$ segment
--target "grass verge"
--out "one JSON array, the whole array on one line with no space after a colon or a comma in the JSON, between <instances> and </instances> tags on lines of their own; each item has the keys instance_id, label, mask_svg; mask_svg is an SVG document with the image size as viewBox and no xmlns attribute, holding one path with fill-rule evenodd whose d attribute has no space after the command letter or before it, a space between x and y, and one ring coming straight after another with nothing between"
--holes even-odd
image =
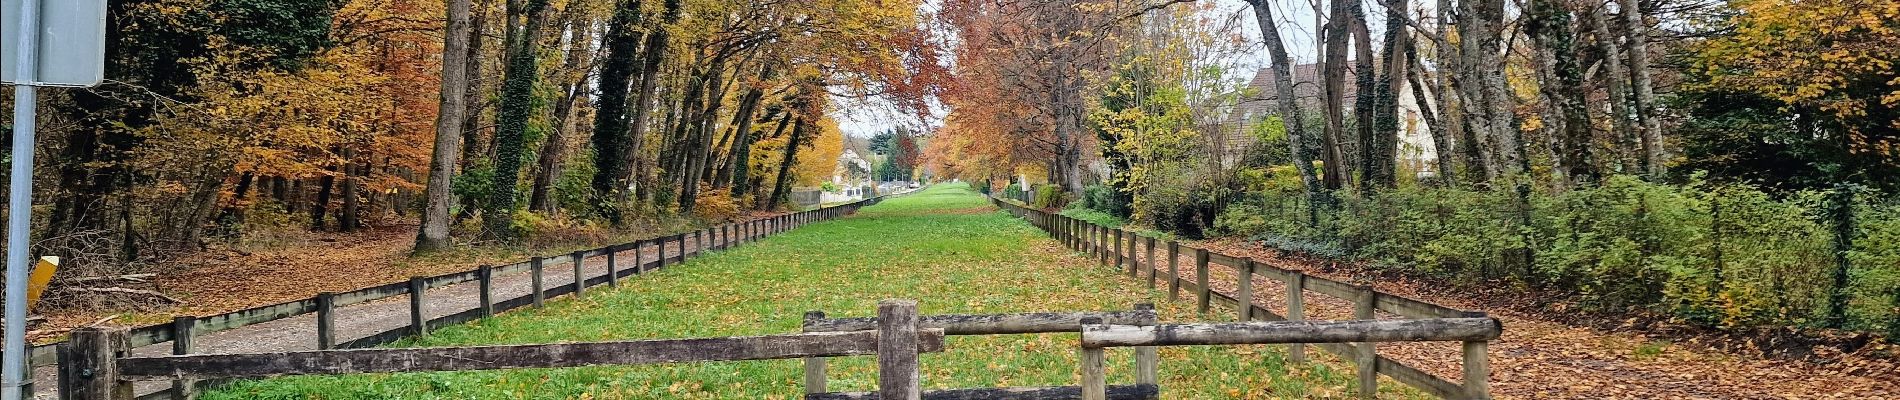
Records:
<instances>
[{"instance_id":1,"label":"grass verge","mask_svg":"<svg viewBox=\"0 0 1900 400\"><path fill-rule=\"evenodd\" d=\"M823 310L835 317L873 315L877 300L896 297L917 299L924 314L1126 309L1141 301L1156 301L1164 321L1199 320L1188 302L1167 302L1163 292L1150 291L1065 250L1033 228L998 211L962 185L941 185L862 210L856 217L820 223L630 280L614 290L589 290L586 298L555 300L547 308L522 311L437 332L391 346L456 346L797 333L804 310ZM532 370L299 377L241 382L203 396L207 399L735 399L799 399L801 370L797 360ZM1321 357L1311 365L1288 368L1281 347L1259 346L1164 347L1160 373L1163 398L1342 398L1351 396L1352 369L1340 360ZM923 355L923 383L928 388L1074 385L1077 381L1075 334L950 337L945 353ZM876 386L874 357L834 358L829 377L832 391L869 391ZM1110 384L1133 382L1132 350L1110 350ZM1420 394L1385 382L1381 397L1414 398Z\"/></svg>"}]
</instances>

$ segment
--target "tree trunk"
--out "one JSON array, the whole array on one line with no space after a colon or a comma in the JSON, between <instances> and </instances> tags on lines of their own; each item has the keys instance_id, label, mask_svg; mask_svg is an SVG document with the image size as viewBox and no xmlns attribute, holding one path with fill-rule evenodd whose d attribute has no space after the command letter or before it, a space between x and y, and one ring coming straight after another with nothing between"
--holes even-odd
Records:
<instances>
[{"instance_id":1,"label":"tree trunk","mask_svg":"<svg viewBox=\"0 0 1900 400\"><path fill-rule=\"evenodd\" d=\"M536 47L539 41L543 16L548 4L548 0L526 0L526 3L509 14L521 14L521 19L511 15L508 22L512 34L507 39L505 51L509 59L505 67L500 111L495 138L495 173L491 195L484 207L485 238L504 240L513 240L512 216L525 144L523 140L532 111L532 93L538 76Z\"/></svg>"},{"instance_id":2,"label":"tree trunk","mask_svg":"<svg viewBox=\"0 0 1900 400\"><path fill-rule=\"evenodd\" d=\"M1625 22L1628 62L1636 120L1641 131L1641 146L1644 155L1643 160L1644 173L1651 179L1660 178L1665 172L1665 154L1662 143L1659 118L1649 66L1648 39L1647 32L1649 28L1638 0L1617 0Z\"/></svg>"},{"instance_id":3,"label":"tree trunk","mask_svg":"<svg viewBox=\"0 0 1900 400\"><path fill-rule=\"evenodd\" d=\"M628 153L633 139L629 137L628 97L636 70L640 67L638 56L640 42L643 37L637 26L642 20L640 0L620 0L612 17L605 40L606 53L600 73L600 92L597 104L594 129L591 140L595 153L594 159L595 173L590 183L592 191L590 198L596 212L615 224L624 222L618 202L625 200L630 168L624 155Z\"/></svg>"},{"instance_id":4,"label":"tree trunk","mask_svg":"<svg viewBox=\"0 0 1900 400\"><path fill-rule=\"evenodd\" d=\"M1266 0L1248 0L1254 11L1272 62L1272 72L1276 90L1276 103L1288 136L1290 151L1307 197L1311 199L1320 199L1324 190L1313 167L1313 157L1307 150L1308 137L1302 122L1303 114L1296 100L1292 76L1293 66L1277 28L1276 22ZM1318 202L1308 202L1312 206L1317 206Z\"/></svg>"},{"instance_id":5,"label":"tree trunk","mask_svg":"<svg viewBox=\"0 0 1900 400\"><path fill-rule=\"evenodd\" d=\"M459 165L463 173L474 167L477 160L488 159L488 152L480 121L486 105L482 67L484 35L486 31L487 7L482 5L479 0L471 0L471 16L467 38L468 42L466 58L467 66L465 70L464 108L463 117L460 122L462 139ZM453 220L459 221L472 217L480 208L480 200L473 196L465 196L458 199L461 208Z\"/></svg>"},{"instance_id":6,"label":"tree trunk","mask_svg":"<svg viewBox=\"0 0 1900 400\"><path fill-rule=\"evenodd\" d=\"M468 70L472 63L468 56L471 36L471 0L450 0L447 9L447 22L443 55L443 67L438 114L435 124L436 132L428 179L425 189L426 205L421 217L421 226L415 244L415 251L422 252L444 249L451 245L450 230L451 176L458 161L460 142L463 133L468 97Z\"/></svg>"},{"instance_id":7,"label":"tree trunk","mask_svg":"<svg viewBox=\"0 0 1900 400\"><path fill-rule=\"evenodd\" d=\"M1348 10L1349 4L1357 4L1349 0L1336 0L1331 3L1331 17L1325 28L1324 53L1321 66L1323 77L1325 104L1324 116L1326 120L1322 162L1324 166L1324 185L1329 190L1336 190L1343 187L1348 174L1347 162L1344 158L1345 118L1345 103L1344 99L1346 67L1349 56L1349 47L1351 18Z\"/></svg>"},{"instance_id":8,"label":"tree trunk","mask_svg":"<svg viewBox=\"0 0 1900 400\"><path fill-rule=\"evenodd\" d=\"M791 180L793 176L793 169L795 165L798 148L802 146L806 127L803 117L799 117L794 120L791 135L788 139L777 175L773 190L767 201L759 204L758 210L769 210L784 202L786 197L789 193Z\"/></svg>"},{"instance_id":9,"label":"tree trunk","mask_svg":"<svg viewBox=\"0 0 1900 400\"><path fill-rule=\"evenodd\" d=\"M758 79L742 97L739 107L733 118L734 134L726 165L714 179L716 188L731 188L741 184L745 178L747 158L755 136L751 132L754 116L763 103L764 85L774 74L773 68L768 65L761 72ZM736 197L742 191L735 187L731 194Z\"/></svg>"},{"instance_id":10,"label":"tree trunk","mask_svg":"<svg viewBox=\"0 0 1900 400\"><path fill-rule=\"evenodd\" d=\"M646 134L647 118L658 81L660 68L665 60L669 43L669 32L665 29L655 29L647 38L644 53L644 64L639 77L639 90L631 106L629 144L626 152L620 155L625 163L632 166L629 172L635 183L635 196L641 199L651 199L653 195L651 173L643 157L639 157ZM675 23L680 17L682 5L680 0L666 0L662 25Z\"/></svg>"},{"instance_id":11,"label":"tree trunk","mask_svg":"<svg viewBox=\"0 0 1900 400\"><path fill-rule=\"evenodd\" d=\"M539 153L530 196L530 209L538 212L549 213L556 211L551 196L553 186L560 176L567 155L568 137L576 128L579 111L577 104L589 90L589 76L587 70L592 62L592 24L581 16L577 5L571 3L564 12L570 34L568 52L562 70L566 76L562 83L562 96L556 103L553 113L554 121Z\"/></svg>"},{"instance_id":12,"label":"tree trunk","mask_svg":"<svg viewBox=\"0 0 1900 400\"><path fill-rule=\"evenodd\" d=\"M1582 67L1576 59L1575 36L1571 28L1573 18L1569 10L1553 0L1533 0L1525 29L1538 45L1539 68L1548 79L1539 86L1553 118L1546 122L1553 127L1552 148L1556 161L1554 171L1571 186L1581 186L1595 184L1597 177L1591 154L1591 125L1585 105Z\"/></svg>"},{"instance_id":13,"label":"tree trunk","mask_svg":"<svg viewBox=\"0 0 1900 400\"><path fill-rule=\"evenodd\" d=\"M1362 189L1370 185L1369 181L1377 179L1377 171L1373 170L1379 162L1374 159L1376 153L1375 149L1382 133L1375 133L1374 116L1377 112L1375 99L1380 95L1377 91L1372 46L1367 20L1361 3L1357 1L1346 1L1351 18L1350 27L1355 51L1354 64L1356 93L1353 114L1355 121L1354 128L1355 134L1353 159L1348 165L1354 166Z\"/></svg>"},{"instance_id":14,"label":"tree trunk","mask_svg":"<svg viewBox=\"0 0 1900 400\"><path fill-rule=\"evenodd\" d=\"M1401 133L1398 113L1399 93L1404 88L1407 67L1409 36L1406 32L1406 24L1408 0L1392 0L1386 4L1386 26L1379 74L1372 86L1370 129L1363 160L1365 178L1361 190L1366 191L1395 187L1396 183L1396 162L1398 137Z\"/></svg>"},{"instance_id":15,"label":"tree trunk","mask_svg":"<svg viewBox=\"0 0 1900 400\"><path fill-rule=\"evenodd\" d=\"M1640 139L1630 117L1628 88L1626 79L1628 75L1622 61L1621 53L1618 49L1615 36L1610 33L1603 5L1591 6L1589 24L1599 52L1603 54L1604 78L1603 83L1609 95L1609 109L1611 124L1617 133L1620 143L1641 143ZM1639 171L1643 162L1637 160L1643 159L1646 155L1636 155L1625 157L1618 157L1623 161L1623 171Z\"/></svg>"}]
</instances>

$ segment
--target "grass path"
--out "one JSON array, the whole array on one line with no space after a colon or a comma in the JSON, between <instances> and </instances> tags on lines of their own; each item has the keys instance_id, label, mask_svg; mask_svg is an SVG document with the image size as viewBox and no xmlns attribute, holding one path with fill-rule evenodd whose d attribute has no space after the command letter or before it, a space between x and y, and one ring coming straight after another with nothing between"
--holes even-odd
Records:
<instances>
[{"instance_id":1,"label":"grass path","mask_svg":"<svg viewBox=\"0 0 1900 400\"><path fill-rule=\"evenodd\" d=\"M869 316L880 298L916 298L924 314L1127 309L1139 301L1156 301L1163 321L1200 320L1185 302L1165 302L1165 293L1151 291L1067 251L1027 224L1001 213L962 185L942 185L867 208L851 218L814 224L752 244L720 252L629 281L617 289L590 290L585 298L553 301L544 309L522 311L437 332L396 346L435 346L536 343L797 333L804 310L823 310L833 316ZM794 360L504 371L300 377L238 383L205 396L209 399L649 399L795 399L801 392L799 363ZM1278 346L1164 347L1160 367L1163 398L1349 398L1352 370L1337 359L1289 369ZM923 355L925 388L1069 385L1077 383L1075 334L950 337L946 353ZM830 374L832 391L873 390L876 375L871 357L833 359ZM1131 350L1110 351L1110 383L1133 382ZM1382 397L1413 398L1422 396L1390 382L1381 384Z\"/></svg>"}]
</instances>

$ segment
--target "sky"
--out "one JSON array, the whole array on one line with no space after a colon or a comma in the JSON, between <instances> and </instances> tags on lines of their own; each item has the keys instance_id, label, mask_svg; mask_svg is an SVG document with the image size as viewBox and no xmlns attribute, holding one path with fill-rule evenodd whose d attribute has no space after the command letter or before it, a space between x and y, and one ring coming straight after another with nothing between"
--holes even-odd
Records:
<instances>
[{"instance_id":1,"label":"sky","mask_svg":"<svg viewBox=\"0 0 1900 400\"><path fill-rule=\"evenodd\" d=\"M899 112L890 100L879 97L856 99L833 97L833 118L837 120L842 131L847 135L866 137L898 125L906 125L924 132L932 131L931 127L940 126L943 118L951 111L940 107L933 107L933 115L929 121L920 121L914 116ZM1289 55L1300 63L1312 63L1317 52L1313 43L1315 19L1312 0L1273 0L1275 17L1280 20L1279 24ZM1259 41L1260 35L1252 9L1242 0L1199 0L1213 3L1217 13L1242 19L1245 36ZM1266 66L1268 61L1264 47L1256 43L1247 56L1251 58L1249 65ZM1382 10L1366 9L1370 27L1376 30L1384 24ZM1241 75L1240 79L1250 79L1255 71L1234 71ZM934 1L926 1L924 8L933 10L936 6ZM1373 5L1377 1L1367 1Z\"/></svg>"}]
</instances>

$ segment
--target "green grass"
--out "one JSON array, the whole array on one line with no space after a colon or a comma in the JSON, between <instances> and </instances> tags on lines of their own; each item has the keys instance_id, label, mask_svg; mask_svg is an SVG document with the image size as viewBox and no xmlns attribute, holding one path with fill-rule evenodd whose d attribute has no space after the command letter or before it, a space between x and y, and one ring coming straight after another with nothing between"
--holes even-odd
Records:
<instances>
[{"instance_id":1,"label":"green grass","mask_svg":"<svg viewBox=\"0 0 1900 400\"><path fill-rule=\"evenodd\" d=\"M1199 320L1188 302L1167 302L1163 292L1150 291L1117 274L1066 251L1032 227L989 206L984 199L960 184L942 185L866 208L854 217L815 224L751 244L713 254L623 283L618 289L589 290L585 298L551 301L545 309L525 310L437 332L392 346L437 346L540 343L796 333L804 310L823 310L834 316L870 316L880 298L918 299L922 313L988 313L1127 309L1139 301L1156 301L1163 320ZM800 395L802 370L796 359L617 367L302 377L242 382L203 396L207 399L633 399L656 398L717 399L794 399ZM1282 348L1269 346L1163 347L1160 376L1164 397L1187 399L1348 397L1352 372L1346 363L1315 353L1323 362L1290 370L1282 361ZM925 388L1076 385L1076 334L951 337L945 353L923 355ZM873 391L876 379L873 356L832 359L831 391ZM1110 384L1132 383L1133 362L1130 349L1110 350ZM1388 382L1381 385L1386 397L1411 398L1421 395Z\"/></svg>"}]
</instances>

